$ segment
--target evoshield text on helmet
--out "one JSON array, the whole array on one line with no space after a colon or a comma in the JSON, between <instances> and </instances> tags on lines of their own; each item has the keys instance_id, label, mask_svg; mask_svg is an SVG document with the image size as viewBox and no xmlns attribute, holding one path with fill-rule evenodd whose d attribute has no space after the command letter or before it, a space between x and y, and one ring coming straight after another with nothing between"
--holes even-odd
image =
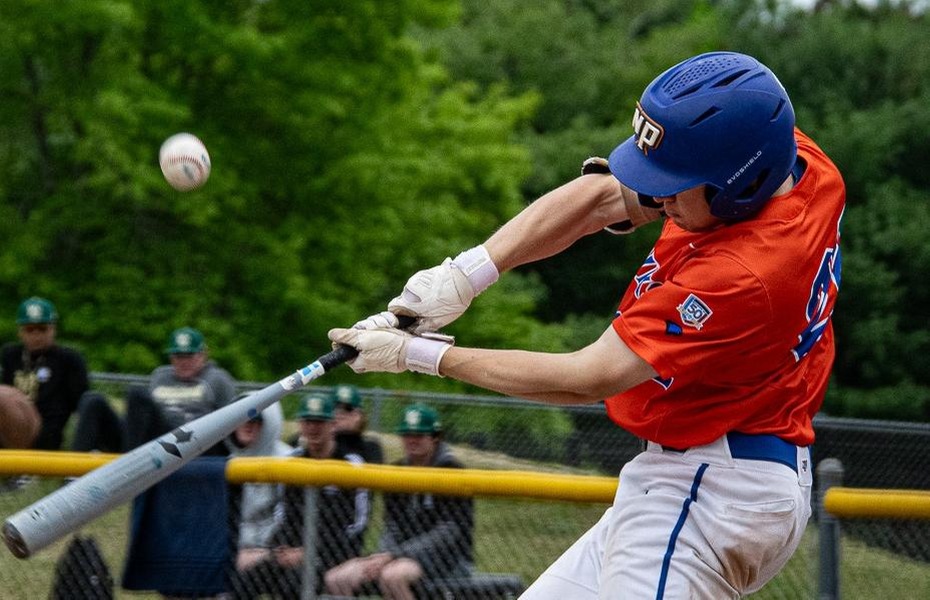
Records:
<instances>
[{"instance_id":1,"label":"evoshield text on helmet","mask_svg":"<svg viewBox=\"0 0 930 600\"><path fill-rule=\"evenodd\" d=\"M700 185L707 185L711 213L718 218L733 220L748 217L760 209L787 177L796 159L797 148L794 136L794 112L786 91L772 72L752 57L732 52L712 52L693 57L665 71L647 87L635 108L633 119L634 134L611 153L609 160L611 172L626 186L641 194L656 197L668 197Z\"/></svg>"}]
</instances>

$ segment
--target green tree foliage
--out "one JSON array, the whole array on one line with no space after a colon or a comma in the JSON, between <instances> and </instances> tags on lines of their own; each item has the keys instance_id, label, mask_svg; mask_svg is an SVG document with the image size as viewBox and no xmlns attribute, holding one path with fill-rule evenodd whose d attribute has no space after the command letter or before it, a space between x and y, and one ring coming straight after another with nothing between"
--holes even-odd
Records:
<instances>
[{"instance_id":1,"label":"green tree foliage","mask_svg":"<svg viewBox=\"0 0 930 600\"><path fill-rule=\"evenodd\" d=\"M794 100L800 126L824 147L842 170L847 181L849 206L844 221L844 285L835 317L838 343L835 384L825 407L838 414L915 418L930 418L927 286L927 201L930 183L924 163L930 151L930 43L926 2L884 2L871 9L850 1L818 2L814 10L778 0L667 0L660 2L590 2L583 0L545 0L530 11L514 0L490 3L463 0L463 16L453 27L427 31L422 37L457 79L474 81L487 88L503 85L518 93L534 93L540 106L519 137L531 153L534 170L522 188L527 202L574 175L585 156L607 153L630 132L631 107L651 78L680 59L705 50L730 49L757 55L777 72ZM576 315L593 330L595 320L604 324L633 271L648 251L655 234L643 231L621 239L591 235L561 256L534 267L549 291L548 301L538 306L540 319L564 322L566 315ZM897 397L897 402L866 401L873 389L882 398Z\"/></svg>"},{"instance_id":2,"label":"green tree foliage","mask_svg":"<svg viewBox=\"0 0 930 600\"><path fill-rule=\"evenodd\" d=\"M930 222L930 178L925 163L930 151L930 21L924 3L883 3L871 10L850 2L822 3L821 9L809 15L783 9L765 14L751 11L752 3L744 2L738 17L744 25L735 30L734 43L766 61L778 74L796 104L799 125L814 136L840 168L847 186L848 206L843 225L843 279L834 319L838 343L834 388L824 408L837 415L930 420L930 307L930 266L926 236Z\"/></svg>"},{"instance_id":3,"label":"green tree foliage","mask_svg":"<svg viewBox=\"0 0 930 600\"><path fill-rule=\"evenodd\" d=\"M776 71L795 102L799 125L819 142L845 173L849 204L844 221L842 290L835 318L839 350L827 410L839 414L926 419L930 414L928 224L930 132L930 37L926 2L881 2L869 8L850 0L822 1L810 10L780 0L517 0L265 1L93 0L70 2L11 0L0 6L0 284L10 316L21 298L34 293L53 298L63 313L63 336L86 349L92 368L140 372L160 363L162 342L170 328L189 323L205 329L214 355L242 379L275 377L327 350L326 330L381 309L411 273L479 242L526 203L576 175L585 157L606 154L628 134L632 105L652 76L689 55L717 48L754 53ZM590 342L604 329L623 290L655 239L656 224L631 236L591 235L562 255L502 277L450 331L466 344L564 350ZM214 162L212 178L203 189L183 195L168 188L157 168L160 141L181 130L204 138ZM370 375L366 385L458 387L448 380ZM0 323L7 339L13 335L12 319Z\"/></svg>"},{"instance_id":4,"label":"green tree foliage","mask_svg":"<svg viewBox=\"0 0 930 600\"><path fill-rule=\"evenodd\" d=\"M544 0L533 4L533 11L517 0L480 1L464 0L461 21L450 27L421 33L425 43L457 78L472 81L487 89L503 86L515 93L535 95L539 106L530 122L518 132L520 141L531 153L533 170L523 186L524 199L530 201L579 174L582 161L592 155L606 156L629 132L631 109L645 84L668 65L720 44L719 19L706 4L676 0L591 2L580 0ZM658 230L656 224L638 235L619 237L601 234L582 239L563 254L519 270L539 274L548 291L547 301L540 304L536 314L545 321L563 322L567 315L583 315L592 326L604 329L628 280L644 259Z\"/></svg>"},{"instance_id":5,"label":"green tree foliage","mask_svg":"<svg viewBox=\"0 0 930 600\"><path fill-rule=\"evenodd\" d=\"M456 6L444 0L393 2L211 2L90 0L78 3L10 1L0 7L0 54L2 97L0 104L0 221L4 242L0 255L0 282L10 315L21 297L35 293L53 298L63 312L62 334L85 349L92 368L143 372L162 362L161 349L169 329L188 323L204 329L214 355L242 380L278 376L329 349L325 331L381 309L410 273L474 243L520 208L519 183L529 170L527 155L508 135L529 113L532 101L452 83L404 32L414 23L427 28L451 21ZM192 131L206 142L214 165L211 179L203 189L183 195L168 188L157 167L160 141L178 131ZM494 319L472 322L478 336L496 339L495 319L522 324L517 333L539 329L528 316L539 293L515 280L488 295L499 310ZM503 301L510 285L514 290L521 303Z\"/></svg>"}]
</instances>

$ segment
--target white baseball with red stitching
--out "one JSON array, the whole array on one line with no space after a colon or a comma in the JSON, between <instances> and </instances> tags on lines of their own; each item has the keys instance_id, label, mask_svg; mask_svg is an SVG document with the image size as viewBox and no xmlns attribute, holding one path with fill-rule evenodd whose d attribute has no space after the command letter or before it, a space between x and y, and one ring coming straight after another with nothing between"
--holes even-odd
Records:
<instances>
[{"instance_id":1,"label":"white baseball with red stitching","mask_svg":"<svg viewBox=\"0 0 930 600\"><path fill-rule=\"evenodd\" d=\"M189 191L200 187L206 182L210 174L211 168L210 158L205 146L197 137L189 133L178 133L165 140L160 148L159 157L159 163L165 178L172 187L180 191Z\"/></svg>"}]
</instances>

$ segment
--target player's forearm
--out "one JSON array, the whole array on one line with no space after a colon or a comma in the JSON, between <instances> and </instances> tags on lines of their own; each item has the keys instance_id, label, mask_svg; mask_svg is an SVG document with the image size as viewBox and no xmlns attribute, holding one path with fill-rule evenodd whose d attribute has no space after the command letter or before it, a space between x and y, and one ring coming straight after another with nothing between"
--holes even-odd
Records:
<instances>
[{"instance_id":1,"label":"player's forearm","mask_svg":"<svg viewBox=\"0 0 930 600\"><path fill-rule=\"evenodd\" d=\"M608 225L627 219L627 213L621 195L621 185L612 175L588 175L580 177L553 190L536 200L492 235L484 244L499 271L504 272L517 266L546 258L561 252L583 236L596 232Z\"/></svg>"},{"instance_id":2,"label":"player's forearm","mask_svg":"<svg viewBox=\"0 0 930 600\"><path fill-rule=\"evenodd\" d=\"M458 347L453 347L443 357L440 368L442 375L507 395L553 404L565 405L594 403L603 398L595 394L583 394L572 388L571 370L562 359L565 355L550 354L515 350L494 350Z\"/></svg>"},{"instance_id":3,"label":"player's forearm","mask_svg":"<svg viewBox=\"0 0 930 600\"><path fill-rule=\"evenodd\" d=\"M499 350L458 347L449 348L442 357L439 369L440 374L504 394L552 404L582 404L593 403L633 387L655 376L655 370L627 346L612 328L608 328L595 342L575 352L558 354L512 350Z\"/></svg>"}]
</instances>

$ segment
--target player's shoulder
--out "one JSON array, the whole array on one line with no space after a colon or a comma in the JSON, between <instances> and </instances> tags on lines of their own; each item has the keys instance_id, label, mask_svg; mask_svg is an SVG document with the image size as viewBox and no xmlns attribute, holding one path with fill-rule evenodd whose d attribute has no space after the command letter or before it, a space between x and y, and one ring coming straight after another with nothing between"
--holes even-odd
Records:
<instances>
[{"instance_id":1,"label":"player's shoulder","mask_svg":"<svg viewBox=\"0 0 930 600\"><path fill-rule=\"evenodd\" d=\"M457 457L443 444L440 448L439 454L434 461L433 466L444 468L453 468L464 469L465 467L464 463Z\"/></svg>"},{"instance_id":2,"label":"player's shoulder","mask_svg":"<svg viewBox=\"0 0 930 600\"><path fill-rule=\"evenodd\" d=\"M199 376L200 379L209 382L212 384L220 383L230 386L235 386L235 380L227 370L213 361L208 361L205 365Z\"/></svg>"},{"instance_id":3,"label":"player's shoulder","mask_svg":"<svg viewBox=\"0 0 930 600\"><path fill-rule=\"evenodd\" d=\"M61 345L55 345L53 348L54 352L58 355L63 362L71 363L73 365L84 366L86 362L82 353L73 347Z\"/></svg>"},{"instance_id":4,"label":"player's shoulder","mask_svg":"<svg viewBox=\"0 0 930 600\"><path fill-rule=\"evenodd\" d=\"M7 342L0 347L0 357L5 363L8 358L17 357L22 355L23 346L21 343L13 342Z\"/></svg>"},{"instance_id":5,"label":"player's shoulder","mask_svg":"<svg viewBox=\"0 0 930 600\"><path fill-rule=\"evenodd\" d=\"M174 371L172 366L168 365L162 365L155 368L151 373L149 377L150 379L150 383L154 385L161 384L174 379Z\"/></svg>"}]
</instances>

